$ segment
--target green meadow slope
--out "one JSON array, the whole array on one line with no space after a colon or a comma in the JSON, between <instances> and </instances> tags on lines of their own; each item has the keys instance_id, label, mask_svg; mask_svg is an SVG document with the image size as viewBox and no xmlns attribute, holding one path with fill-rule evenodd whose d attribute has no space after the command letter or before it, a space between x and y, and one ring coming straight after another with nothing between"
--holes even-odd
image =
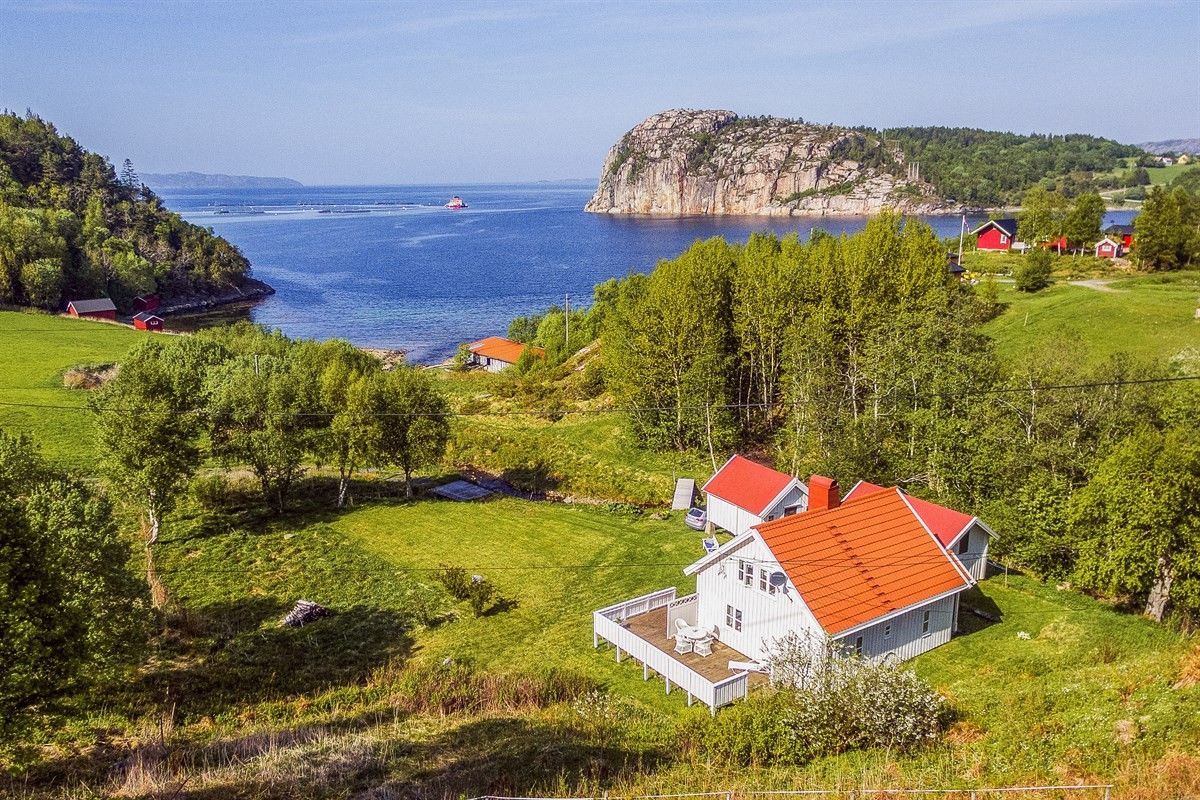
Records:
<instances>
[{"instance_id":1,"label":"green meadow slope","mask_svg":"<svg viewBox=\"0 0 1200 800\"><path fill-rule=\"evenodd\" d=\"M96 453L93 421L86 407L87 392L64 388L63 372L71 366L115 363L142 336L151 335L125 326L31 312L0 311L0 427L11 433L30 435L40 444L43 454L57 463L73 467L85 467L93 464Z\"/></svg>"}]
</instances>

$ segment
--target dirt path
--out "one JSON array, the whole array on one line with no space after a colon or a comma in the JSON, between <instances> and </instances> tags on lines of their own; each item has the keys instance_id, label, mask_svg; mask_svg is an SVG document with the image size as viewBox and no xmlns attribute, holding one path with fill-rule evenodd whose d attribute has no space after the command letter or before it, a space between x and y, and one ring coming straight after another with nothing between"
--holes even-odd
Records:
<instances>
[{"instance_id":1,"label":"dirt path","mask_svg":"<svg viewBox=\"0 0 1200 800\"><path fill-rule=\"evenodd\" d=\"M1069 285L1079 286L1103 292L1116 292L1121 291L1110 286L1113 280L1107 279L1086 279L1084 280L1076 280L1068 281Z\"/></svg>"}]
</instances>

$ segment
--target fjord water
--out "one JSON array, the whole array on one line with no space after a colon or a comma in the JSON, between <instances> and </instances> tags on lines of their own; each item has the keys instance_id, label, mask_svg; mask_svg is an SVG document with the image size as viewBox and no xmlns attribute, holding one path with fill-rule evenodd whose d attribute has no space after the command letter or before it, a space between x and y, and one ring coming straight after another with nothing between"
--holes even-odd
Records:
<instances>
[{"instance_id":1,"label":"fjord water","mask_svg":"<svg viewBox=\"0 0 1200 800\"><path fill-rule=\"evenodd\" d=\"M277 293L249 311L255 321L300 338L344 338L362 346L407 350L414 361L437 361L453 353L458 343L505 332L511 318L561 304L566 293L582 305L590 301L592 286L609 278L652 269L658 260L676 256L696 240L718 235L744 242L754 231L796 232L805 239L816 226L835 233L860 231L866 218L751 218L735 217L633 218L583 213L582 208L594 189L592 182L549 182L525 184L453 186L375 186L164 192L165 205L236 244L251 261L255 276L274 286ZM958 235L959 216L926 218L941 236ZM461 195L469 208L451 211L443 206L454 195ZM1126 222L1131 214L1119 211L1110 221Z\"/></svg>"}]
</instances>

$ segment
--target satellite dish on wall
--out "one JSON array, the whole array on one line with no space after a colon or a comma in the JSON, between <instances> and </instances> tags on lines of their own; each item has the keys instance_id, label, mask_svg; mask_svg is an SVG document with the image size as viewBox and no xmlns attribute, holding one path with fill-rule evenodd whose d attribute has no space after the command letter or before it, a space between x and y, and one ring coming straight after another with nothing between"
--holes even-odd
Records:
<instances>
[{"instance_id":1,"label":"satellite dish on wall","mask_svg":"<svg viewBox=\"0 0 1200 800\"><path fill-rule=\"evenodd\" d=\"M774 571L769 575L768 580L770 585L776 588L783 588L787 582L787 577L785 573L781 571Z\"/></svg>"}]
</instances>

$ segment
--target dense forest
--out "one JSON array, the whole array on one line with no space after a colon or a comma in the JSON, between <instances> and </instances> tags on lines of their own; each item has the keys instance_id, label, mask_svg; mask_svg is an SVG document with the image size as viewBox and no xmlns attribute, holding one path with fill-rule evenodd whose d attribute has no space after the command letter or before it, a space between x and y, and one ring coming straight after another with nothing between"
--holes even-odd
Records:
<instances>
[{"instance_id":1,"label":"dense forest","mask_svg":"<svg viewBox=\"0 0 1200 800\"><path fill-rule=\"evenodd\" d=\"M1122 166L1125 159L1145 155L1139 147L1085 134L1051 135L1026 135L966 128L929 127L906 127L882 130L881 135L886 142L898 145L908 160L920 163L921 177L932 184L941 196L970 206L993 207L1018 204L1024 190L1040 183L1069 197L1098 188L1096 173L1108 173Z\"/></svg>"},{"instance_id":2,"label":"dense forest","mask_svg":"<svg viewBox=\"0 0 1200 800\"><path fill-rule=\"evenodd\" d=\"M994 550L1004 560L1047 579L1066 580L1107 597L1123 598L1160 618L1172 607L1186 618L1200 614L1200 431L1200 392L1194 383L1161 381L1186 371L1185 365L1114 359L1097 368L1081 369L1067 352L1004 364L981 326L1000 310L994 282L973 286L949 277L944 249L930 227L885 214L852 237L815 236L807 243L760 233L741 246L716 238L697 243L676 259L661 262L653 272L601 284L586 318L571 318L572 350L588 335L600 336L603 380L637 440L654 449L700 450L718 464L733 450L757 452L792 474L827 473L847 488L860 479L890 485L982 515L1002 534ZM554 308L538 320L518 320L513 331L561 353L562 311Z\"/></svg>"},{"instance_id":3,"label":"dense forest","mask_svg":"<svg viewBox=\"0 0 1200 800\"><path fill-rule=\"evenodd\" d=\"M251 267L236 247L207 230L188 223L163 207L158 197L139 181L132 165L127 160L119 177L106 157L88 151L36 115L0 114L0 302L57 309L68 299L108 296L125 311L135 296L158 291L166 299L223 292L243 284Z\"/></svg>"}]
</instances>

